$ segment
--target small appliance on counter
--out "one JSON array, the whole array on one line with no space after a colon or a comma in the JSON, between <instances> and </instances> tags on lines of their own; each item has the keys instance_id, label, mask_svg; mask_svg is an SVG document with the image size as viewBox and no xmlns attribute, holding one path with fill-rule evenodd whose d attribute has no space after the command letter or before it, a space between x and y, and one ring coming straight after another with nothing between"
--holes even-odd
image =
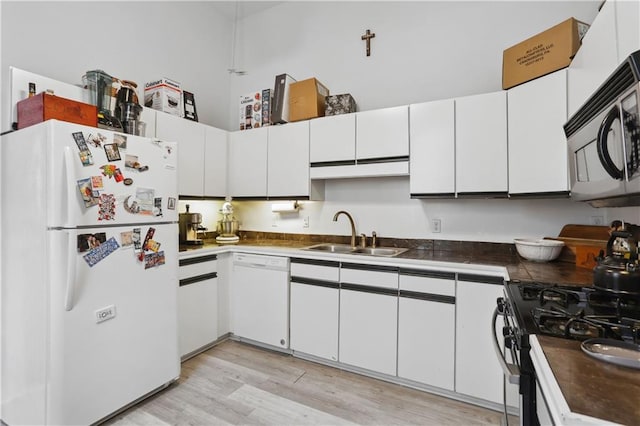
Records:
<instances>
[{"instance_id":1,"label":"small appliance on counter","mask_svg":"<svg viewBox=\"0 0 640 426\"><path fill-rule=\"evenodd\" d=\"M233 207L230 202L225 202L220 210L223 216L223 217L218 223L217 229L218 235L216 238L216 242L220 244L234 244L238 242L239 238L237 234L238 230L238 221L233 216Z\"/></svg>"},{"instance_id":2,"label":"small appliance on counter","mask_svg":"<svg viewBox=\"0 0 640 426\"><path fill-rule=\"evenodd\" d=\"M593 284L594 288L611 292L615 294L634 295L640 300L640 263L638 259L638 235L640 231L640 227L630 224L626 224L615 220L611 227L612 231L606 247L606 254L602 251L597 260L597 264L594 269Z\"/></svg>"},{"instance_id":3,"label":"small appliance on counter","mask_svg":"<svg viewBox=\"0 0 640 426\"><path fill-rule=\"evenodd\" d=\"M185 213L179 213L179 231L180 243L191 245L203 245L203 240L198 237L198 232L206 230L206 228L201 226L202 220L202 215L199 213L189 213L190 206L187 204Z\"/></svg>"}]
</instances>

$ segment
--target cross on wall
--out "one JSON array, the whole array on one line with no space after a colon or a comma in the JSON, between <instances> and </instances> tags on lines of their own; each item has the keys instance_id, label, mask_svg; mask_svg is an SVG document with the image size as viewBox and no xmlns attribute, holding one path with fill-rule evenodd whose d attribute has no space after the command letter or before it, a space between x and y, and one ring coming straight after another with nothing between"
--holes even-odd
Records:
<instances>
[{"instance_id":1,"label":"cross on wall","mask_svg":"<svg viewBox=\"0 0 640 426\"><path fill-rule=\"evenodd\" d=\"M367 41L366 42L366 56L369 57L370 55L370 40L375 37L375 33L371 33L369 29L367 29L365 34L361 36L361 40Z\"/></svg>"}]
</instances>

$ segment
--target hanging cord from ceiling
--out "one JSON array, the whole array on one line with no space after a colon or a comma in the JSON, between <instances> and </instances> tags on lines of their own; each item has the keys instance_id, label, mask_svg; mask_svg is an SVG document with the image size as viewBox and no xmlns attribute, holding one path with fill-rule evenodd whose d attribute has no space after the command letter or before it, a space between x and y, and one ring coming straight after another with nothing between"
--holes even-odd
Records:
<instances>
[{"instance_id":1,"label":"hanging cord from ceiling","mask_svg":"<svg viewBox=\"0 0 640 426\"><path fill-rule=\"evenodd\" d=\"M231 66L228 70L229 74L241 75L245 75L246 71L236 69L235 61L236 53L237 34L238 28L238 16L239 2L240 1L236 0L235 5L235 13L232 39Z\"/></svg>"}]
</instances>

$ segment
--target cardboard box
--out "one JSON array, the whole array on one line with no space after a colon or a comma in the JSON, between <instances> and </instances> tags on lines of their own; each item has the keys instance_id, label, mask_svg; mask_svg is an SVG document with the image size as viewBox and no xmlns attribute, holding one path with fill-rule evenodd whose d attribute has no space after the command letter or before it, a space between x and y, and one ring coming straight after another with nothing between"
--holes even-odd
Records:
<instances>
[{"instance_id":1,"label":"cardboard box","mask_svg":"<svg viewBox=\"0 0 640 426\"><path fill-rule=\"evenodd\" d=\"M258 128L262 126L262 91L258 91L243 95L240 96L239 125L239 130L246 130L254 128Z\"/></svg>"},{"instance_id":2,"label":"cardboard box","mask_svg":"<svg viewBox=\"0 0 640 426\"><path fill-rule=\"evenodd\" d=\"M17 108L18 130L50 119L59 120L88 126L97 127L97 115L98 111L96 106L48 94L43 92L39 94L22 100L17 103Z\"/></svg>"},{"instance_id":3,"label":"cardboard box","mask_svg":"<svg viewBox=\"0 0 640 426\"><path fill-rule=\"evenodd\" d=\"M281 74L276 76L275 81L272 101L271 114L271 124L283 124L289 122L289 94L290 84L296 82L295 79L287 74Z\"/></svg>"},{"instance_id":4,"label":"cardboard box","mask_svg":"<svg viewBox=\"0 0 640 426\"><path fill-rule=\"evenodd\" d=\"M353 97L349 94L342 94L338 95L330 95L325 98L325 116L344 114L352 113L356 112L356 103Z\"/></svg>"},{"instance_id":5,"label":"cardboard box","mask_svg":"<svg viewBox=\"0 0 640 426\"><path fill-rule=\"evenodd\" d=\"M503 53L503 71L502 86L504 90L520 84L569 66L580 45L581 39L586 32L589 26L572 18L570 18L553 27L507 49Z\"/></svg>"},{"instance_id":6,"label":"cardboard box","mask_svg":"<svg viewBox=\"0 0 640 426\"><path fill-rule=\"evenodd\" d=\"M291 83L289 89L289 121L293 122L318 117L324 116L325 112L325 99L329 94L329 89L315 78L311 78L306 80Z\"/></svg>"},{"instance_id":7,"label":"cardboard box","mask_svg":"<svg viewBox=\"0 0 640 426\"><path fill-rule=\"evenodd\" d=\"M150 108L183 117L183 112L182 91L180 83L167 78L161 78L161 79L149 82L145 84L144 93L144 106Z\"/></svg>"}]
</instances>

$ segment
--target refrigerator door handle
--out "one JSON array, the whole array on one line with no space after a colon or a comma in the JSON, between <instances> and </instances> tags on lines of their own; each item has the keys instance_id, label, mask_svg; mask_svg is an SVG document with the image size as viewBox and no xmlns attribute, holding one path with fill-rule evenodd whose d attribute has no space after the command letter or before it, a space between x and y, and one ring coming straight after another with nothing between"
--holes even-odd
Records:
<instances>
[{"instance_id":1,"label":"refrigerator door handle","mask_svg":"<svg viewBox=\"0 0 640 426\"><path fill-rule=\"evenodd\" d=\"M71 311L74 305L75 285L76 261L76 242L74 237L75 232L71 230L67 230L68 242L67 256L66 269L66 277L65 300L65 311Z\"/></svg>"},{"instance_id":2,"label":"refrigerator door handle","mask_svg":"<svg viewBox=\"0 0 640 426\"><path fill-rule=\"evenodd\" d=\"M71 213L73 210L73 200L75 199L76 189L76 183L74 163L73 154L71 148L68 146L64 146L64 159L66 176L67 185L66 183L67 195L66 217L65 222L67 227L71 227Z\"/></svg>"}]
</instances>

